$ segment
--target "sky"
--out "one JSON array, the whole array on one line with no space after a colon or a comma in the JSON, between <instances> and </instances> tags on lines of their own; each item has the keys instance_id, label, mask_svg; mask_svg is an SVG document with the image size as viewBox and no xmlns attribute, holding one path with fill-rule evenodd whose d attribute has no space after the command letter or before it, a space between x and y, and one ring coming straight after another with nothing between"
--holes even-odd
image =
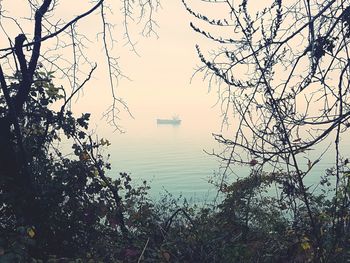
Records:
<instances>
[{"instance_id":1,"label":"sky","mask_svg":"<svg viewBox=\"0 0 350 263\"><path fill-rule=\"evenodd\" d=\"M130 25L129 31L132 41L137 42L136 48L138 55L130 51L130 47L124 37L123 17L120 9L122 1L105 1L111 8L111 12L106 10L108 21L113 24L112 35L116 41L112 49L109 45L109 50L113 56L118 57L118 62L123 73L127 77L120 80L115 90L118 97L122 98L128 105L134 119L129 116L125 110L119 114L120 119L118 122L122 129L130 133L136 132L148 122L159 117L169 118L176 114L187 123L193 123L192 129L197 135L221 130L221 118L219 106L215 106L218 99L215 88L208 93L208 82L203 80L203 75L198 74L193 77L195 71L201 63L196 52L195 45L199 44L203 50L215 49L213 42L193 31L189 25L191 21L200 27L203 23L189 14L180 0L176 1L161 1L161 6L154 15L154 19L159 26L156 30L157 36L154 35L148 38L143 37L140 33L145 21L141 21L139 24L129 21ZM86 86L73 107L74 112L83 112L88 111L93 113L95 123L104 130L114 130L102 121L101 117L112 101L106 64L101 35L97 35L102 29L100 13L96 11L76 24L76 30L81 34L80 38L86 47L83 51L84 55L97 64L97 69L94 73L93 78ZM59 0L55 10L49 17L50 21L67 21L89 9L93 5L85 0L73 1ZM24 0L3 0L2 4L3 10L8 10L7 15L15 18L22 26L25 32L31 33L33 24L24 18L31 14L28 7L23 5ZM195 10L216 19L228 16L228 10L223 8L223 4L211 4L204 1L193 0L187 2ZM53 47L51 54L61 54L59 63L64 67L67 63L62 60L72 61L72 50L70 37L65 35L64 42L68 45L55 48L55 39L43 43L43 51ZM20 32L12 20L2 20L12 40ZM88 64L78 61L79 67L85 74L76 74L79 79L78 84L83 81L89 69ZM250 8L257 10L270 2L251 1ZM209 28L214 35L228 34L220 28ZM68 86L64 79L57 79L56 83L61 83L64 87ZM1 37L1 47L8 45L6 38Z\"/></svg>"},{"instance_id":2,"label":"sky","mask_svg":"<svg viewBox=\"0 0 350 263\"><path fill-rule=\"evenodd\" d=\"M136 132L152 120L159 118L169 118L177 114L185 122L193 124L192 130L203 134L220 130L221 118L219 105L214 106L218 98L215 86L209 93L207 80L202 81L203 75L198 74L192 78L196 68L201 64L194 45L198 44L206 52L217 47L213 42L192 30L189 24L193 22L198 26L203 26L204 22L200 21L189 14L180 0L166 1L161 1L161 6L153 16L159 27L155 29L158 37L154 35L148 38L142 37L140 32L144 24L144 20L137 24L137 16L135 12L135 25L129 19L129 31L132 41L137 42L136 48L139 56L130 51L130 47L124 37L123 17L120 4L123 2L106 0L106 4L110 6L111 12L106 9L106 19L114 26L111 32L113 37L116 41L113 46L109 45L108 49L113 56L118 57L118 62L123 73L127 77L120 80L115 90L118 97L124 98L135 120L123 111L119 114L120 119L118 122L123 129L129 133ZM112 102L105 57L100 33L102 29L100 14L98 10L75 25L76 29L80 34L79 38L86 47L82 52L91 61L97 63L97 69L94 73L92 79L80 94L78 99L73 106L73 110L78 113L88 111L94 114L94 122L103 129L113 130L100 118ZM33 23L25 18L31 15L28 5L28 1L18 0L2 0L1 4L2 10L8 10L4 14L15 19L2 19L2 23L10 38L13 39L21 32L15 24L19 22L30 39ZM60 0L55 8L48 18L51 22L60 21L68 21L87 10L92 6L91 2L83 0L72 1ZM43 43L43 50L53 49L47 54L60 54L59 60L55 61L63 68L68 65L65 61L73 61L72 49L69 29L66 35L61 36L66 46L55 47L56 38ZM221 2L214 4L198 0L186 1L195 10L214 19L228 17L228 11ZM216 36L232 35L232 28L203 27ZM248 1L248 7L253 12L261 10L273 1L253 1ZM78 84L84 80L89 70L89 65L79 60L79 68L84 74L77 73ZM66 79L59 79L61 73L57 72L56 83L62 84L69 91ZM8 47L7 37L1 32L0 47ZM244 71L236 74L244 75ZM72 70L67 73L72 75Z\"/></svg>"},{"instance_id":3,"label":"sky","mask_svg":"<svg viewBox=\"0 0 350 263\"><path fill-rule=\"evenodd\" d=\"M138 40L137 49L139 56L129 52L129 46L124 46L120 56L120 61L123 72L132 80L122 79L117 88L120 96L126 100L135 120L123 115L121 122L126 131L130 132L139 125L145 125L144 121L154 120L159 117L168 118L177 115L186 122L194 124L192 129L201 129L211 127L220 127L219 112L213 107L217 98L215 93L208 93L207 84L202 81L202 76L198 75L191 80L192 76L200 63L194 46L201 41L203 45L209 46L210 42L205 40L191 29L189 25L191 18L180 1L168 1L163 3L155 18L159 26L157 30L158 37L144 38L138 34L133 32L133 37ZM105 103L109 101L109 92L106 93ZM94 96L94 91L86 95L88 100L88 96Z\"/></svg>"}]
</instances>

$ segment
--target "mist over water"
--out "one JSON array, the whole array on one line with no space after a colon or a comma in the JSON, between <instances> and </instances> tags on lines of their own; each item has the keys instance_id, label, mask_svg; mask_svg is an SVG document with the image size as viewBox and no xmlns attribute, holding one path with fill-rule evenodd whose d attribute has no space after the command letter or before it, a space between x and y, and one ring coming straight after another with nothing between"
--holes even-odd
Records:
<instances>
[{"instance_id":1,"label":"mist over water","mask_svg":"<svg viewBox=\"0 0 350 263\"><path fill-rule=\"evenodd\" d=\"M217 159L204 152L204 150L211 151L215 146L215 142L209 131L202 129L195 129L198 133L194 132L192 126L197 125L183 118L181 125L158 125L155 118L150 118L142 122L144 124L134 129L130 128L127 133L113 136L111 141L113 146L110 150L112 167L112 173L126 172L130 174L132 178L136 183L140 183L145 179L151 186L151 196L158 197L160 192L168 191L176 196L181 195L191 199L203 199L207 196L212 196L215 192L215 188L208 183L208 179L213 176L214 172L218 171L219 163Z\"/></svg>"},{"instance_id":2,"label":"mist over water","mask_svg":"<svg viewBox=\"0 0 350 263\"><path fill-rule=\"evenodd\" d=\"M200 44L201 48L209 50L215 47L209 41L194 32L188 25L192 18L183 7L180 1L170 1L165 4L157 20L161 26L158 31L159 39L155 38L146 39L137 47L141 56L132 55L121 48L121 63L123 70L132 81L122 79L117 89L117 94L126 101L135 119L120 114L121 125L126 132L123 134L113 133L104 120L98 120L111 102L109 86L104 75L96 75L96 79L91 80L91 86L79 100L79 105L74 106L77 111L83 112L87 111L92 112L98 127L97 133L101 137L107 138L112 143L108 151L111 155L112 170L110 174L113 178L120 172L130 173L134 182L139 183L146 179L151 185L151 195L156 197L165 189L175 195L182 194L189 198L202 199L208 196L215 196L216 189L208 183L208 179L215 174L223 171L217 158L207 155L203 150L220 152L220 148L211 135L214 131L220 133L222 115L220 102L218 103L218 90L214 82L208 94L208 79L203 80L204 76L199 74L192 78L193 74L201 63L196 53L195 45ZM310 185L316 185L326 169L334 166L334 149L330 149L305 179L306 183ZM334 136L323 143L321 147L317 147L298 156L303 171L307 170L308 160L312 162L316 160L329 143L334 142ZM233 165L229 172L231 181L249 174L251 167L247 166ZM164 125L157 125L156 118L170 118L174 115L178 115L182 121L180 126ZM228 139L233 139L236 122L232 121L228 129L224 128L223 132ZM349 143L342 144L349 149ZM268 172L270 167L264 167Z\"/></svg>"},{"instance_id":3,"label":"mist over water","mask_svg":"<svg viewBox=\"0 0 350 263\"><path fill-rule=\"evenodd\" d=\"M112 143L108 151L111 155L112 170L110 174L114 178L119 172L126 172L130 174L133 181L137 184L141 184L144 179L151 185L151 196L157 198L161 192L168 191L175 196L182 195L187 198L199 201L215 197L217 188L207 182L210 178L223 172L222 165L215 156L208 155L204 151L211 152L215 150L218 154L222 149L211 135L214 130L213 123L202 118L193 118L192 111L184 112L180 116L182 125L157 125L157 117L166 117L167 114L160 115L155 113L136 114L139 118L131 119L124 125L127 129L126 134L110 133L107 137ZM334 166L334 149L330 148L306 177L304 182L309 186L315 186L319 183L320 177L325 174L325 170ZM298 156L300 167L305 172L308 168L308 159L312 162L320 158L322 151L332 142L332 138L331 138L313 149ZM247 176L251 170L251 166L231 165L229 172L229 182ZM229 134L233 126L222 132ZM271 167L265 166L264 171L272 171Z\"/></svg>"}]
</instances>

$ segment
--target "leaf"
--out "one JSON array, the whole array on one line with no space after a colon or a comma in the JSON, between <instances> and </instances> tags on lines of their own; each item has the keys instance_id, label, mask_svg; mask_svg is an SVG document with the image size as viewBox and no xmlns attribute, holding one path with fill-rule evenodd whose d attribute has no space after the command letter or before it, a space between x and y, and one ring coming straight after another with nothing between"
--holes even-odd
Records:
<instances>
[{"instance_id":1,"label":"leaf","mask_svg":"<svg viewBox=\"0 0 350 263\"><path fill-rule=\"evenodd\" d=\"M310 241L309 243L309 238L305 236L302 238L302 240L301 245L300 243L302 249L306 251L306 250L310 250L311 248Z\"/></svg>"},{"instance_id":2,"label":"leaf","mask_svg":"<svg viewBox=\"0 0 350 263\"><path fill-rule=\"evenodd\" d=\"M95 166L92 172L93 176L98 177L99 175L99 174L98 170Z\"/></svg>"},{"instance_id":3,"label":"leaf","mask_svg":"<svg viewBox=\"0 0 350 263\"><path fill-rule=\"evenodd\" d=\"M100 144L103 146L107 145L108 146L112 145L111 144L107 139L103 139L103 137L100 141Z\"/></svg>"},{"instance_id":4,"label":"leaf","mask_svg":"<svg viewBox=\"0 0 350 263\"><path fill-rule=\"evenodd\" d=\"M338 246L335 250L336 253L341 253L343 250L343 248L339 247Z\"/></svg>"},{"instance_id":5,"label":"leaf","mask_svg":"<svg viewBox=\"0 0 350 263\"><path fill-rule=\"evenodd\" d=\"M311 248L310 243L306 241L307 242L302 242L301 245L302 249L305 250L309 250Z\"/></svg>"},{"instance_id":6,"label":"leaf","mask_svg":"<svg viewBox=\"0 0 350 263\"><path fill-rule=\"evenodd\" d=\"M86 161L90 159L90 157L88 153L87 152L83 152L79 157L80 160L82 161Z\"/></svg>"},{"instance_id":7,"label":"leaf","mask_svg":"<svg viewBox=\"0 0 350 263\"><path fill-rule=\"evenodd\" d=\"M33 228L28 228L27 231L28 236L31 238L33 238L35 236L35 232Z\"/></svg>"}]
</instances>

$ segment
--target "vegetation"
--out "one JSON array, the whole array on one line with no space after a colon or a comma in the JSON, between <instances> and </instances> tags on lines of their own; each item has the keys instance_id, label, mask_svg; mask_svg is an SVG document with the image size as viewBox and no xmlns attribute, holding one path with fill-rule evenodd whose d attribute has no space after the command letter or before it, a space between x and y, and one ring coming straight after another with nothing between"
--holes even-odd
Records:
<instances>
[{"instance_id":1,"label":"vegetation","mask_svg":"<svg viewBox=\"0 0 350 263\"><path fill-rule=\"evenodd\" d=\"M226 164L218 185L221 201L207 206L193 205L167 195L157 202L149 198L147 181L136 187L128 174L123 173L113 179L105 174L112 167L102 150L110 145L107 139L96 139L89 130L89 112L76 117L69 108L72 99L89 81L96 68L94 63L81 85L77 85L75 70L72 75L64 75L75 83L71 92L56 83L55 76L59 70L55 62L42 56L41 43L57 36L97 9L101 11L106 58L112 91L119 72L108 48L105 0L97 1L90 10L65 24L45 23L45 15L55 9L56 0L42 0L39 4L28 1L34 12L34 38L30 43L24 34L17 35L12 46L0 50L6 63L6 72L0 64L0 262L297 262L347 262L350 258L350 162L341 151L341 139L349 126L350 110L348 102L350 67L348 50L349 32L349 1L297 1L283 5L282 1L275 1L255 17L249 14L249 1L243 1L237 7L229 1L220 1L228 8L231 21L225 19L211 19L195 11L184 0L185 8L197 19L218 27L233 27L237 33L235 39L216 38L210 33L191 24L195 31L216 42L230 45L231 49L222 47L209 60L197 46L199 57L204 64L200 70L223 90L224 120L229 122L231 114L239 119L235 137L230 139L219 133L214 137L228 148L223 154L217 154ZM314 161L308 159L303 167L304 152L333 136L334 166L319 176L317 187L306 184L305 179L322 159L323 153ZM251 175L231 181L227 180L231 166L238 163L251 166ZM118 111L117 105L127 106L113 94L112 124ZM240 79L234 73L238 66L249 72L249 80ZM279 80L275 73L288 68L285 79ZM298 39L304 43L292 50L290 42ZM124 13L128 18L130 1L124 1ZM146 11L144 3L149 3L153 11L152 1L140 1L141 12ZM149 35L152 31L152 18L145 24ZM70 151L61 147L61 141L71 146ZM298 22L290 26L288 20L295 17ZM305 99L305 106L298 108L301 98ZM72 33L73 46L78 35ZM72 64L73 70L77 64L76 59Z\"/></svg>"}]
</instances>

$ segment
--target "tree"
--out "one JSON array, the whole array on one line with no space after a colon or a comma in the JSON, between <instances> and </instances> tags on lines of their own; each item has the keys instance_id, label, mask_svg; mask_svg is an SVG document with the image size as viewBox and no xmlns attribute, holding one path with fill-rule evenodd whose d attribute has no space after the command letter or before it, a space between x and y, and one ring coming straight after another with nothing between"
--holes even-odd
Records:
<instances>
[{"instance_id":1,"label":"tree","mask_svg":"<svg viewBox=\"0 0 350 263\"><path fill-rule=\"evenodd\" d=\"M0 99L0 195L1 227L2 232L13 231L21 227L38 237L42 251L36 253L53 253L61 248L67 255L75 253L75 242L92 243L88 236L82 237L88 233L93 234L103 217L113 218L126 241L128 240L128 231L124 221L122 200L119 192L120 184L106 177L105 171L110 165L104 161L98 149L106 144L105 140L95 142L87 131L90 114L84 114L78 118L73 116L69 106L72 100L89 82L97 66L89 58L84 49L84 42L88 39L79 33L77 25L92 15L98 12L102 30L95 35L101 35L101 45L104 51L113 101L108 113L112 124L119 129L116 119L121 107L128 111L127 105L116 93L116 83L122 75L116 58L112 53L111 47L115 42L112 29L113 25L108 22L108 15L113 14L109 1L101 0L87 3L87 10L66 22L54 16L59 4L68 4L63 1L49 0L40 1L21 1L23 8L28 7L29 16L22 19L7 15L6 4L10 3L2 0L0 19L2 35L9 38L9 47L0 47L0 82L1 86ZM153 19L153 14L159 6L159 1L148 0L136 2L125 0L122 4L122 11L125 41L135 53L135 46L129 31L129 22L138 16L140 21L144 20L143 35L148 36L155 34L156 23ZM73 148L77 159L64 158L62 152L54 146L61 140L61 136L74 140ZM67 83L71 83L71 90L55 85L53 79L55 74L61 74ZM99 215L87 211L107 204L111 206ZM59 48L71 47L73 59L65 58L65 52L60 53ZM33 36L26 32L28 26L20 23L33 25ZM88 213L86 225L89 230L84 229L84 222L79 221ZM11 40L11 30L22 32ZM47 44L55 39L53 47ZM69 226L71 230L65 230L63 226ZM128 180L123 186L129 188ZM85 62L89 67L82 68ZM9 23L16 25L14 29ZM67 61L65 68L63 61ZM127 175L122 177L128 179Z\"/></svg>"},{"instance_id":2,"label":"tree","mask_svg":"<svg viewBox=\"0 0 350 263\"><path fill-rule=\"evenodd\" d=\"M341 142L347 137L350 116L349 93L350 66L349 61L350 11L349 0L309 1L271 1L260 8L256 8L257 3L253 1L202 1L204 5L211 5L224 15L220 18L211 18L195 10L189 1L183 0L186 9L198 20L204 21L206 25L198 27L194 22L190 24L193 30L221 46L207 55L198 45L196 49L203 65L196 71L203 73L213 87L215 83L219 90L224 123L232 122L230 134L234 134L232 138L219 134L214 135L215 139L226 148L221 154L213 153L225 163L220 189L224 193L231 165L244 164L251 166L254 171L268 171L276 179L279 186L277 198L288 207L287 212L296 223L305 210L311 231L310 235L315 260L327 261L338 246L344 247L345 238L349 233L349 223L345 216L349 201L348 159ZM327 194L327 198L332 198L331 212L329 221L325 222L321 220L312 195L316 188L327 184L335 191ZM330 152L334 153L332 157L333 169L325 176L321 176L320 182L316 187L306 183L309 178L326 153L329 157ZM331 245L325 243L323 231L326 227L331 234ZM314 148L318 153L311 158L308 153ZM302 237L302 229L296 229ZM221 29L222 36L216 34ZM328 251L323 250L328 245Z\"/></svg>"}]
</instances>

